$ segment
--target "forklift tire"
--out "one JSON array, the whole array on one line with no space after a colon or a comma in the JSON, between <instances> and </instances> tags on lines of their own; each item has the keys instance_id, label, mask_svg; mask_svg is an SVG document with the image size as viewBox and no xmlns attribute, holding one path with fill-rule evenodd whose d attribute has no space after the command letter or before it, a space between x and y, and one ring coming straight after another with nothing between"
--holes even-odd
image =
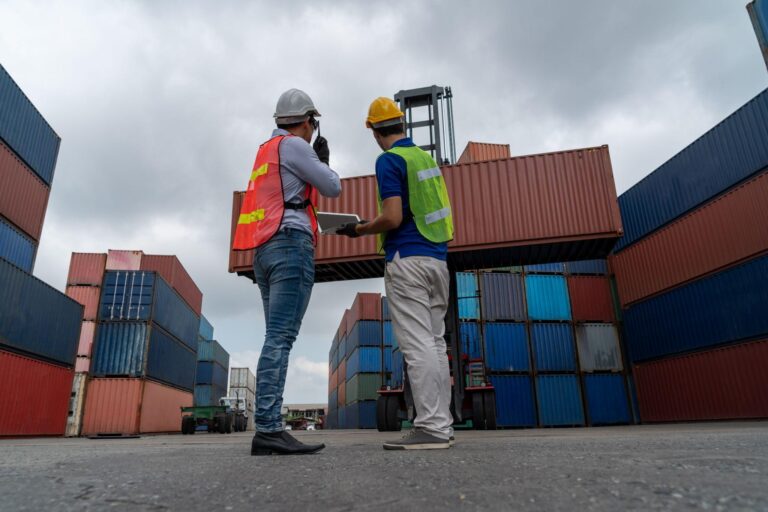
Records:
<instances>
[{"instance_id":1,"label":"forklift tire","mask_svg":"<svg viewBox=\"0 0 768 512\"><path fill-rule=\"evenodd\" d=\"M486 428L489 430L497 430L496 406L495 395L495 390L487 390L482 393L484 402L485 420Z\"/></svg>"},{"instance_id":2,"label":"forklift tire","mask_svg":"<svg viewBox=\"0 0 768 512\"><path fill-rule=\"evenodd\" d=\"M478 430L487 430L486 420L484 393L476 392L472 392L472 408L473 414L472 419L473 425L473 429Z\"/></svg>"}]
</instances>

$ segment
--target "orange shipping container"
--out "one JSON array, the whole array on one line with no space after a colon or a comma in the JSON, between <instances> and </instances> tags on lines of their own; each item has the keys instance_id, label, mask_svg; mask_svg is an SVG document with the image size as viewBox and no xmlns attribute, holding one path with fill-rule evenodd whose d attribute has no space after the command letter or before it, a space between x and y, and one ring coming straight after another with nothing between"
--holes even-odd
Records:
<instances>
[{"instance_id":1,"label":"orange shipping container","mask_svg":"<svg viewBox=\"0 0 768 512\"><path fill-rule=\"evenodd\" d=\"M0 142L0 214L36 241L39 241L47 208L50 191L49 187L18 158L4 143Z\"/></svg>"},{"instance_id":2,"label":"orange shipping container","mask_svg":"<svg viewBox=\"0 0 768 512\"><path fill-rule=\"evenodd\" d=\"M511 158L510 144L482 143L470 141L456 162L460 164L488 160Z\"/></svg>"},{"instance_id":3,"label":"orange shipping container","mask_svg":"<svg viewBox=\"0 0 768 512\"><path fill-rule=\"evenodd\" d=\"M377 293L357 293L350 310L350 316L348 320L349 323L348 332L358 320L376 320L381 321L381 294Z\"/></svg>"},{"instance_id":4,"label":"orange shipping container","mask_svg":"<svg viewBox=\"0 0 768 512\"><path fill-rule=\"evenodd\" d=\"M101 286L104 272L106 267L107 258L107 254L91 253L72 253L67 281L67 285L78 285Z\"/></svg>"},{"instance_id":5,"label":"orange shipping container","mask_svg":"<svg viewBox=\"0 0 768 512\"><path fill-rule=\"evenodd\" d=\"M202 293L184 267L176 256L154 255L144 255L141 260L140 266L140 270L154 271L158 272L179 294L199 317L201 314L203 297Z\"/></svg>"},{"instance_id":6,"label":"orange shipping container","mask_svg":"<svg viewBox=\"0 0 768 512\"><path fill-rule=\"evenodd\" d=\"M67 286L66 291L66 295L84 306L83 320L94 321L98 318L98 311L100 296L100 287L88 286Z\"/></svg>"}]
</instances>

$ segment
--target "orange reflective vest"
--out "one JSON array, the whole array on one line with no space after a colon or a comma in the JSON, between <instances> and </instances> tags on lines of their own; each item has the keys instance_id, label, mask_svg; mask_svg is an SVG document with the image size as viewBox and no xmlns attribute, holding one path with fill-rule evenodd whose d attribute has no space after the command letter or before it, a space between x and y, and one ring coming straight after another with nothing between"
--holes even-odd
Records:
<instances>
[{"instance_id":1,"label":"orange reflective vest","mask_svg":"<svg viewBox=\"0 0 768 512\"><path fill-rule=\"evenodd\" d=\"M259 247L271 239L280 228L286 207L294 209L306 209L315 238L317 234L317 222L315 206L317 202L317 192L310 184L306 184L304 204L285 203L280 167L279 145L286 136L281 135L272 138L260 146L242 204L233 244L233 250L249 250Z\"/></svg>"}]
</instances>

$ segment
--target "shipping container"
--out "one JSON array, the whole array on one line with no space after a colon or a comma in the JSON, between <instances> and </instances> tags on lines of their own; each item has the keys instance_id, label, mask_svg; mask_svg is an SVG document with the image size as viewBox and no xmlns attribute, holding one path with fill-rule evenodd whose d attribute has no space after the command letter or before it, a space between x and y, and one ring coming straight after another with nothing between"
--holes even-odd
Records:
<instances>
[{"instance_id":1,"label":"shipping container","mask_svg":"<svg viewBox=\"0 0 768 512\"><path fill-rule=\"evenodd\" d=\"M623 367L618 331L615 325L609 324L590 323L575 326L579 358L581 371L585 372L604 371L621 371Z\"/></svg>"},{"instance_id":2,"label":"shipping container","mask_svg":"<svg viewBox=\"0 0 768 512\"><path fill-rule=\"evenodd\" d=\"M621 196L619 202L625 233L616 246L616 251L622 250L673 220L741 182L768 165L768 88L669 160Z\"/></svg>"},{"instance_id":3,"label":"shipping container","mask_svg":"<svg viewBox=\"0 0 768 512\"><path fill-rule=\"evenodd\" d=\"M572 275L603 275L607 274L607 264L605 259L599 259L597 260L571 261L566 263L566 272Z\"/></svg>"},{"instance_id":4,"label":"shipping container","mask_svg":"<svg viewBox=\"0 0 768 512\"><path fill-rule=\"evenodd\" d=\"M495 389L497 425L504 427L531 427L536 426L536 410L534 402L531 377L515 375L491 375L490 380Z\"/></svg>"},{"instance_id":5,"label":"shipping container","mask_svg":"<svg viewBox=\"0 0 768 512\"><path fill-rule=\"evenodd\" d=\"M202 316L200 318L200 325L198 333L201 338L205 340L213 340L214 328L210 322L208 321L206 317Z\"/></svg>"},{"instance_id":6,"label":"shipping container","mask_svg":"<svg viewBox=\"0 0 768 512\"><path fill-rule=\"evenodd\" d=\"M91 358L88 356L77 356L75 362L74 369L76 373L86 374L90 373Z\"/></svg>"},{"instance_id":7,"label":"shipping container","mask_svg":"<svg viewBox=\"0 0 768 512\"><path fill-rule=\"evenodd\" d=\"M66 295L80 304L84 307L83 314L83 320L88 321L96 321L98 317L99 304L101 291L100 287L90 286L66 286Z\"/></svg>"},{"instance_id":8,"label":"shipping container","mask_svg":"<svg viewBox=\"0 0 768 512\"><path fill-rule=\"evenodd\" d=\"M131 272L109 271L105 274L99 318L104 322L123 320L131 321L140 320L146 321L153 320L193 350L197 352L199 318L170 286L154 272Z\"/></svg>"},{"instance_id":9,"label":"shipping container","mask_svg":"<svg viewBox=\"0 0 768 512\"><path fill-rule=\"evenodd\" d=\"M109 322L99 324L91 369L94 376L99 377L115 376L138 377L146 376L191 391L195 382L196 354L183 344L154 323L140 322ZM227 387L225 378L223 387Z\"/></svg>"},{"instance_id":10,"label":"shipping container","mask_svg":"<svg viewBox=\"0 0 768 512\"><path fill-rule=\"evenodd\" d=\"M357 373L378 372L382 371L382 350L378 347L360 347L354 349L351 353L346 362L346 380L348 380Z\"/></svg>"},{"instance_id":11,"label":"shipping container","mask_svg":"<svg viewBox=\"0 0 768 512\"><path fill-rule=\"evenodd\" d=\"M617 254L611 257L622 305L626 307L634 303L768 251L768 222L757 222L756 219L768 219L768 173L765 172L653 233Z\"/></svg>"},{"instance_id":12,"label":"shipping container","mask_svg":"<svg viewBox=\"0 0 768 512\"><path fill-rule=\"evenodd\" d=\"M380 321L366 320L360 320L352 326L348 335L347 340L346 350L350 351L359 346L374 346L379 347L382 343L382 325Z\"/></svg>"},{"instance_id":13,"label":"shipping container","mask_svg":"<svg viewBox=\"0 0 768 512\"><path fill-rule=\"evenodd\" d=\"M82 426L82 419L84 408L87 379L87 375L83 373L75 373L73 379L69 402L68 413L65 435L68 437L79 437Z\"/></svg>"},{"instance_id":14,"label":"shipping container","mask_svg":"<svg viewBox=\"0 0 768 512\"><path fill-rule=\"evenodd\" d=\"M339 341L338 354L338 362L340 365L342 361L346 359L348 354L347 351L347 338L345 334Z\"/></svg>"},{"instance_id":15,"label":"shipping container","mask_svg":"<svg viewBox=\"0 0 768 512\"><path fill-rule=\"evenodd\" d=\"M50 188L19 159L11 149L0 141L0 216L4 217L32 239L39 242L49 199Z\"/></svg>"},{"instance_id":16,"label":"shipping container","mask_svg":"<svg viewBox=\"0 0 768 512\"><path fill-rule=\"evenodd\" d=\"M606 277L594 276L568 276L567 280L572 312L572 318L574 322L615 322L613 300L611 294L609 281Z\"/></svg>"},{"instance_id":17,"label":"shipping container","mask_svg":"<svg viewBox=\"0 0 768 512\"><path fill-rule=\"evenodd\" d=\"M458 309L460 319L479 319L480 315L480 291L478 285L477 274L468 272L466 273L462 272L456 274L458 297Z\"/></svg>"},{"instance_id":18,"label":"shipping container","mask_svg":"<svg viewBox=\"0 0 768 512\"><path fill-rule=\"evenodd\" d=\"M140 268L145 271L154 271L161 275L166 282L177 292L199 317L201 314L203 297L202 293L177 257L172 255L149 255L145 254L141 259Z\"/></svg>"},{"instance_id":19,"label":"shipping container","mask_svg":"<svg viewBox=\"0 0 768 512\"><path fill-rule=\"evenodd\" d=\"M137 250L114 250L110 249L108 252L106 264L106 270L111 271L137 271L141 270L141 262L144 255L143 251Z\"/></svg>"},{"instance_id":20,"label":"shipping container","mask_svg":"<svg viewBox=\"0 0 768 512\"><path fill-rule=\"evenodd\" d=\"M486 368L491 371L511 372L516 371L526 371L530 370L528 340L525 323L500 323L488 323L484 325Z\"/></svg>"},{"instance_id":21,"label":"shipping container","mask_svg":"<svg viewBox=\"0 0 768 512\"><path fill-rule=\"evenodd\" d=\"M349 321L352 326L360 320L372 320L381 321L381 294L377 293L358 293L356 296L350 309L351 315Z\"/></svg>"},{"instance_id":22,"label":"shipping container","mask_svg":"<svg viewBox=\"0 0 768 512\"><path fill-rule=\"evenodd\" d=\"M337 371L338 373L338 381L340 385L342 382L346 382L347 378L347 361L345 360L340 361ZM340 388L343 386L339 386Z\"/></svg>"},{"instance_id":23,"label":"shipping container","mask_svg":"<svg viewBox=\"0 0 768 512\"><path fill-rule=\"evenodd\" d=\"M49 187L52 182L61 139L55 132L12 78L5 68L0 64L0 128L0 137Z\"/></svg>"},{"instance_id":24,"label":"shipping container","mask_svg":"<svg viewBox=\"0 0 768 512\"><path fill-rule=\"evenodd\" d=\"M371 429L376 428L376 401L365 401L352 403L346 406L346 428L353 429Z\"/></svg>"},{"instance_id":25,"label":"shipping container","mask_svg":"<svg viewBox=\"0 0 768 512\"><path fill-rule=\"evenodd\" d=\"M389 306L387 297L383 297L381 298L382 310L382 319L383 321L387 321L391 320Z\"/></svg>"},{"instance_id":26,"label":"shipping container","mask_svg":"<svg viewBox=\"0 0 768 512\"><path fill-rule=\"evenodd\" d=\"M502 321L506 320L521 321L526 321L524 282L522 275L516 274L483 272L482 277L482 318L487 321Z\"/></svg>"},{"instance_id":27,"label":"shipping container","mask_svg":"<svg viewBox=\"0 0 768 512\"><path fill-rule=\"evenodd\" d=\"M536 377L536 388L539 416L540 426L581 426L585 424L579 381L577 375L540 375Z\"/></svg>"},{"instance_id":28,"label":"shipping container","mask_svg":"<svg viewBox=\"0 0 768 512\"><path fill-rule=\"evenodd\" d=\"M197 364L197 370L195 380L195 384L213 384L226 389L228 378L228 368L225 368L214 362L210 361L199 361Z\"/></svg>"},{"instance_id":29,"label":"shipping container","mask_svg":"<svg viewBox=\"0 0 768 512\"><path fill-rule=\"evenodd\" d=\"M531 327L531 342L536 368L539 372L556 371L577 371L576 360L572 327L568 324L554 323L533 323Z\"/></svg>"},{"instance_id":30,"label":"shipping container","mask_svg":"<svg viewBox=\"0 0 768 512\"><path fill-rule=\"evenodd\" d=\"M229 368L230 355L219 343L218 341L212 340L203 340L198 343L197 360L200 361L214 361L224 368Z\"/></svg>"},{"instance_id":31,"label":"shipping container","mask_svg":"<svg viewBox=\"0 0 768 512\"><path fill-rule=\"evenodd\" d=\"M331 390L336 389L338 386L338 374L336 370L330 372L328 386L330 391Z\"/></svg>"},{"instance_id":32,"label":"shipping container","mask_svg":"<svg viewBox=\"0 0 768 512\"><path fill-rule=\"evenodd\" d=\"M758 418L768 418L768 339L755 342L741 344L635 365L633 369L636 385L641 418L643 422L657 422Z\"/></svg>"},{"instance_id":33,"label":"shipping container","mask_svg":"<svg viewBox=\"0 0 768 512\"><path fill-rule=\"evenodd\" d=\"M72 369L48 363L0 350L0 387L3 391L0 395L0 436L23 436L64 435L67 423L68 411L74 373Z\"/></svg>"},{"instance_id":34,"label":"shipping container","mask_svg":"<svg viewBox=\"0 0 768 512\"><path fill-rule=\"evenodd\" d=\"M337 410L338 406L338 390L339 389L336 388L329 390L329 409ZM333 404L333 407L331 407L331 404Z\"/></svg>"},{"instance_id":35,"label":"shipping container","mask_svg":"<svg viewBox=\"0 0 768 512\"><path fill-rule=\"evenodd\" d=\"M343 429L347 428L347 423L346 406L340 405L337 409L337 424L339 429Z\"/></svg>"},{"instance_id":36,"label":"shipping container","mask_svg":"<svg viewBox=\"0 0 768 512\"><path fill-rule=\"evenodd\" d=\"M227 388L209 384L196 384L194 387L194 406L216 406L220 405L220 399L228 396Z\"/></svg>"},{"instance_id":37,"label":"shipping container","mask_svg":"<svg viewBox=\"0 0 768 512\"><path fill-rule=\"evenodd\" d=\"M458 164L470 163L488 160L507 159L511 157L510 144L484 143L469 141L467 145L457 161Z\"/></svg>"},{"instance_id":38,"label":"shipping container","mask_svg":"<svg viewBox=\"0 0 768 512\"><path fill-rule=\"evenodd\" d=\"M391 357L391 365L392 369L391 380L391 384L392 388L398 388L404 385L404 361L402 353L398 350L393 350Z\"/></svg>"},{"instance_id":39,"label":"shipping container","mask_svg":"<svg viewBox=\"0 0 768 512\"><path fill-rule=\"evenodd\" d=\"M384 321L382 326L383 334L383 342L385 346L398 347L398 344L393 332L393 327L391 321Z\"/></svg>"},{"instance_id":40,"label":"shipping container","mask_svg":"<svg viewBox=\"0 0 768 512\"><path fill-rule=\"evenodd\" d=\"M101 286L106 267L107 254L94 253L76 253L72 252L67 280L67 285L90 286Z\"/></svg>"},{"instance_id":41,"label":"shipping container","mask_svg":"<svg viewBox=\"0 0 768 512\"><path fill-rule=\"evenodd\" d=\"M244 367L230 368L230 387L243 387L255 391L256 387L256 378L250 368Z\"/></svg>"},{"instance_id":42,"label":"shipping container","mask_svg":"<svg viewBox=\"0 0 768 512\"><path fill-rule=\"evenodd\" d=\"M525 281L528 315L530 320L559 320L563 321L571 319L571 311L566 280L564 276L552 275L525 275Z\"/></svg>"},{"instance_id":43,"label":"shipping container","mask_svg":"<svg viewBox=\"0 0 768 512\"><path fill-rule=\"evenodd\" d=\"M117 434L129 435L143 433L179 432L181 427L181 407L188 407L193 405L193 394L141 378L99 378L90 380L88 385L82 435Z\"/></svg>"},{"instance_id":44,"label":"shipping container","mask_svg":"<svg viewBox=\"0 0 768 512\"><path fill-rule=\"evenodd\" d=\"M449 245L449 264L458 270L485 268L519 264L525 261L547 262L606 257L622 230L608 148L599 147L484 162L454 165L442 168L452 206L456 237ZM350 238L341 236L323 236L319 238L316 254L315 282L378 277L383 276L383 258L377 253L375 237ZM356 212L363 218L374 218L377 209L375 176L342 179L344 194L335 199L321 197L317 208L330 212ZM230 251L230 271L252 276L252 251ZM234 193L232 233L239 215L242 192Z\"/></svg>"},{"instance_id":45,"label":"shipping container","mask_svg":"<svg viewBox=\"0 0 768 512\"><path fill-rule=\"evenodd\" d=\"M92 353L92 348L95 336L96 323L91 321L83 321L81 325L80 337L78 342L77 355L82 356L90 357Z\"/></svg>"},{"instance_id":46,"label":"shipping container","mask_svg":"<svg viewBox=\"0 0 768 512\"><path fill-rule=\"evenodd\" d=\"M30 274L33 272L37 246L35 242L9 223L2 217L0 217L0 259L5 260L18 267L25 272Z\"/></svg>"},{"instance_id":47,"label":"shipping container","mask_svg":"<svg viewBox=\"0 0 768 512\"><path fill-rule=\"evenodd\" d=\"M565 273L565 263L558 262L556 263L548 263L544 264L526 265L523 270L527 273L548 273L561 274Z\"/></svg>"},{"instance_id":48,"label":"shipping container","mask_svg":"<svg viewBox=\"0 0 768 512\"><path fill-rule=\"evenodd\" d=\"M678 288L667 293L636 304L624 312L625 342L632 363L661 357L731 343L768 336L768 315L765 308L768 303L768 256L764 256Z\"/></svg>"},{"instance_id":49,"label":"shipping container","mask_svg":"<svg viewBox=\"0 0 768 512\"><path fill-rule=\"evenodd\" d=\"M344 407L346 403L346 385L345 381L340 380L339 385L337 389L337 404L340 409ZM341 383L344 382L344 385Z\"/></svg>"},{"instance_id":50,"label":"shipping container","mask_svg":"<svg viewBox=\"0 0 768 512\"><path fill-rule=\"evenodd\" d=\"M481 343L481 334L479 324L476 322L460 322L460 338L462 349L462 353L467 355L471 359L480 359L483 357Z\"/></svg>"},{"instance_id":51,"label":"shipping container","mask_svg":"<svg viewBox=\"0 0 768 512\"><path fill-rule=\"evenodd\" d=\"M584 376L584 390L589 417L590 425L631 424L631 418L623 376L616 374L592 374Z\"/></svg>"},{"instance_id":52,"label":"shipping container","mask_svg":"<svg viewBox=\"0 0 768 512\"><path fill-rule=\"evenodd\" d=\"M346 398L347 404L364 400L375 400L379 397L377 392L381 386L381 378L380 373L357 373L350 378L346 383Z\"/></svg>"},{"instance_id":53,"label":"shipping container","mask_svg":"<svg viewBox=\"0 0 768 512\"><path fill-rule=\"evenodd\" d=\"M0 259L0 345L69 366L74 364L80 335L83 306L41 281L6 262Z\"/></svg>"}]
</instances>

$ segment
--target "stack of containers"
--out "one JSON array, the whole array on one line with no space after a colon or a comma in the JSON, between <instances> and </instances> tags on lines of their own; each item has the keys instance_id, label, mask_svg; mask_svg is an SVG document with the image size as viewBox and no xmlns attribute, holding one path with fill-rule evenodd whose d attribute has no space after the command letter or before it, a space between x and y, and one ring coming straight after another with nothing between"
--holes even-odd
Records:
<instances>
[{"instance_id":1,"label":"stack of containers","mask_svg":"<svg viewBox=\"0 0 768 512\"><path fill-rule=\"evenodd\" d=\"M404 384L404 359L397 340L394 335L391 317L389 307L389 301L387 297L381 297L382 310L383 340L385 346L392 347L391 356L391 372L389 380L386 384L393 389L401 388Z\"/></svg>"},{"instance_id":2,"label":"stack of containers","mask_svg":"<svg viewBox=\"0 0 768 512\"><path fill-rule=\"evenodd\" d=\"M86 395L82 431L84 435L149 433L178 431L180 427L180 407L192 405L196 366L202 295L174 256L148 256L139 251L109 251L102 285L96 334Z\"/></svg>"},{"instance_id":3,"label":"stack of containers","mask_svg":"<svg viewBox=\"0 0 768 512\"><path fill-rule=\"evenodd\" d=\"M764 308L768 300L768 172L768 90L764 91L618 198L626 232L610 260L620 298L629 358L633 366L641 418L645 422L679 421L768 417L768 317Z\"/></svg>"},{"instance_id":4,"label":"stack of containers","mask_svg":"<svg viewBox=\"0 0 768 512\"><path fill-rule=\"evenodd\" d=\"M60 143L60 139L6 71L0 64L0 389L4 390L0 395L0 436L23 435L61 435L65 433L79 336L82 306L31 275L44 220Z\"/></svg>"},{"instance_id":5,"label":"stack of containers","mask_svg":"<svg viewBox=\"0 0 768 512\"><path fill-rule=\"evenodd\" d=\"M213 327L203 315L200 321L197 354L197 368L195 374L194 399L194 406L216 406L220 404L219 399L227 396L227 389L229 373L229 354L213 337Z\"/></svg>"},{"instance_id":6,"label":"stack of containers","mask_svg":"<svg viewBox=\"0 0 768 512\"><path fill-rule=\"evenodd\" d=\"M255 399L256 383L256 378L249 368L245 367L230 368L229 397L245 398L246 404L246 418L247 422L246 427L247 430L254 430Z\"/></svg>"},{"instance_id":7,"label":"stack of containers","mask_svg":"<svg viewBox=\"0 0 768 512\"><path fill-rule=\"evenodd\" d=\"M339 351L340 341L345 332L345 318L343 317L340 324L335 333L329 353L329 374L328 397L328 405L326 412L324 428L329 429L338 428L338 412L339 406L338 401Z\"/></svg>"}]
</instances>

